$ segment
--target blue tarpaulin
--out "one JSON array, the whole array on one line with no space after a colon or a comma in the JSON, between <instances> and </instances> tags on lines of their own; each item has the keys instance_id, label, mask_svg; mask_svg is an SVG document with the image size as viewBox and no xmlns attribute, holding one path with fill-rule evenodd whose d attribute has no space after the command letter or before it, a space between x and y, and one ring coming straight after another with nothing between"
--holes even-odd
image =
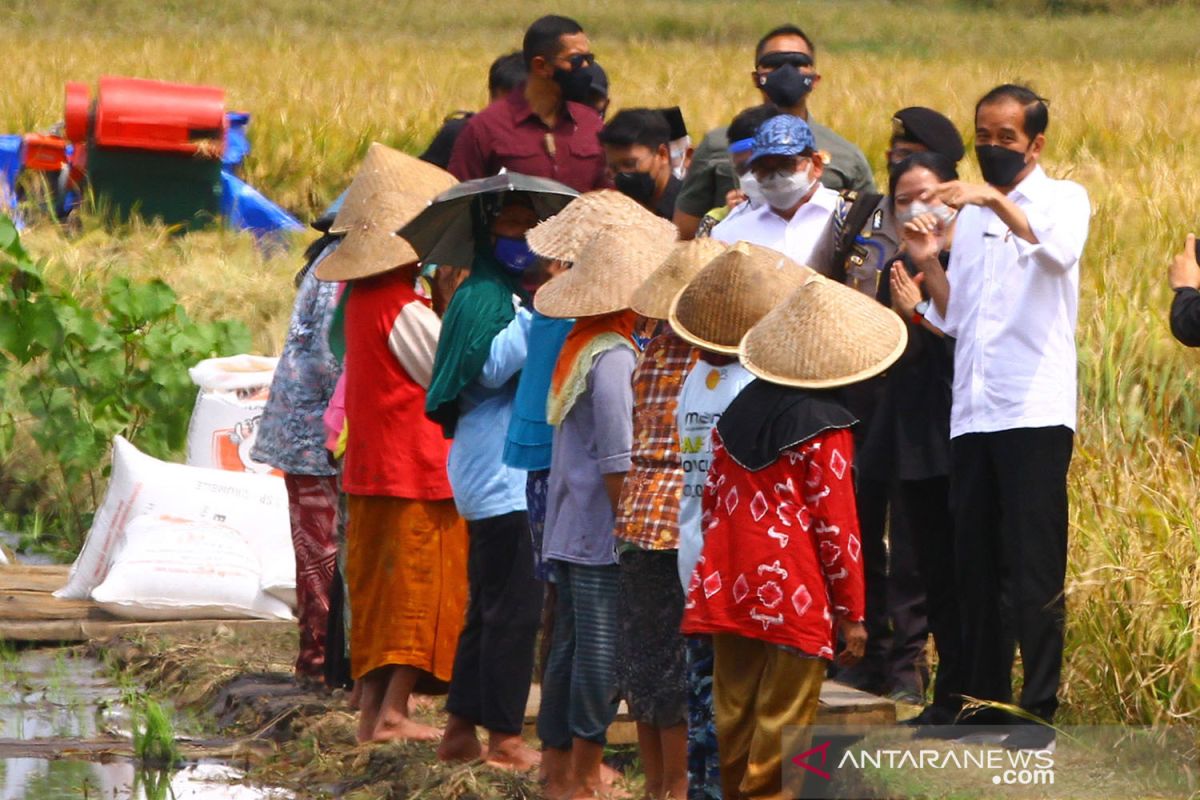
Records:
<instances>
[{"instance_id":1,"label":"blue tarpaulin","mask_svg":"<svg viewBox=\"0 0 1200 800\"><path fill-rule=\"evenodd\" d=\"M222 185L221 212L227 223L242 229L249 230L258 236L281 232L303 230L304 226L296 219L239 178L223 170L221 174Z\"/></svg>"},{"instance_id":2,"label":"blue tarpaulin","mask_svg":"<svg viewBox=\"0 0 1200 800\"><path fill-rule=\"evenodd\" d=\"M0 135L0 208L6 208L15 209L17 205L15 191L17 179L23 167L24 151L24 137L20 135Z\"/></svg>"},{"instance_id":3,"label":"blue tarpaulin","mask_svg":"<svg viewBox=\"0 0 1200 800\"><path fill-rule=\"evenodd\" d=\"M246 129L250 120L250 114L243 112L231 112L226 114L228 125L225 147L222 160L223 166L226 170L235 173L239 171L246 157L250 151L250 145Z\"/></svg>"}]
</instances>

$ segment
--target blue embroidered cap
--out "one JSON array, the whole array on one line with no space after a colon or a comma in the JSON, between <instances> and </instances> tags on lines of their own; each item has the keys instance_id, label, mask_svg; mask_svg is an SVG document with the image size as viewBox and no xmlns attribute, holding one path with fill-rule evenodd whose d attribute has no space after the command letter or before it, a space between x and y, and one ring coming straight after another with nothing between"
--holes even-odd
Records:
<instances>
[{"instance_id":1,"label":"blue embroidered cap","mask_svg":"<svg viewBox=\"0 0 1200 800\"><path fill-rule=\"evenodd\" d=\"M816 143L810 128L803 118L790 115L780 115L771 118L762 123L755 133L751 162L765 156L797 156L816 149Z\"/></svg>"}]
</instances>

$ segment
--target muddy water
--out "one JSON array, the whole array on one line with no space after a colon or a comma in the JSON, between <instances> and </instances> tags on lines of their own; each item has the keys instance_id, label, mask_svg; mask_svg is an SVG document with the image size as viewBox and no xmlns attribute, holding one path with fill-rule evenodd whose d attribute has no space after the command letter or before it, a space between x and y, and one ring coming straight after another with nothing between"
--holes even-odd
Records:
<instances>
[{"instance_id":1,"label":"muddy water","mask_svg":"<svg viewBox=\"0 0 1200 800\"><path fill-rule=\"evenodd\" d=\"M103 798L107 800L256 800L281 800L293 796L286 792L243 785L240 771L215 761L190 764L179 770L147 772L139 770L128 758L104 758L106 748L128 751L132 716L119 688L108 679L102 664L92 659L72 656L62 650L0 651L0 800L57 800L69 798ZM92 754L88 760L78 757L85 752Z\"/></svg>"}]
</instances>

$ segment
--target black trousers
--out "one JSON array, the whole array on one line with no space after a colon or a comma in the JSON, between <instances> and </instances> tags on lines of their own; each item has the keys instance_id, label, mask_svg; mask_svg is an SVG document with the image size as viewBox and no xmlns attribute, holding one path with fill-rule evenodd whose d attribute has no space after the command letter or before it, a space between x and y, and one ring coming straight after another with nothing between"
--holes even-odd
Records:
<instances>
[{"instance_id":1,"label":"black trousers","mask_svg":"<svg viewBox=\"0 0 1200 800\"><path fill-rule=\"evenodd\" d=\"M951 482L958 584L962 612L967 675L964 693L978 698L1009 703L1012 699L1011 671L1017 644L1021 648L1024 676L1020 708L1051 721L1057 708L1063 651L1065 611L1064 589L1067 549L1068 507L1066 479L1073 448L1073 431L1061 426L963 435L952 440L953 472Z\"/></svg>"},{"instance_id":2,"label":"black trousers","mask_svg":"<svg viewBox=\"0 0 1200 800\"><path fill-rule=\"evenodd\" d=\"M534 577L534 562L527 514L523 511L467 523L469 538L468 572L469 596L466 623L459 640L446 711L497 733L518 734L522 731L534 663L534 644L539 627L544 585Z\"/></svg>"},{"instance_id":3,"label":"black trousers","mask_svg":"<svg viewBox=\"0 0 1200 800\"><path fill-rule=\"evenodd\" d=\"M901 481L899 486L900 500L894 512L902 515L905 521L903 528L911 534L925 601L924 607L929 631L933 635L938 659L932 704L952 713L957 713L961 706L965 682L961 616L955 576L956 572L953 519L950 510L949 477L939 477L924 480Z\"/></svg>"},{"instance_id":4,"label":"black trousers","mask_svg":"<svg viewBox=\"0 0 1200 800\"><path fill-rule=\"evenodd\" d=\"M901 508L902 498L896 483L860 478L856 483L856 497L862 543L865 584L865 625L869 636L861 668L850 672L860 674L862 679L851 678L863 688L880 693L899 691L923 692L927 679L924 651L929 631L926 621L924 588L919 572L912 534Z\"/></svg>"}]
</instances>

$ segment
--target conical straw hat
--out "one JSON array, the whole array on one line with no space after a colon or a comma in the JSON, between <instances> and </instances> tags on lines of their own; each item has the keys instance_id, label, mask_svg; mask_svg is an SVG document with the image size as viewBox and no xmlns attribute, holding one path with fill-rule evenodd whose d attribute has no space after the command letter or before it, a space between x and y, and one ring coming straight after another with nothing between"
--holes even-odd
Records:
<instances>
[{"instance_id":1,"label":"conical straw hat","mask_svg":"<svg viewBox=\"0 0 1200 800\"><path fill-rule=\"evenodd\" d=\"M777 251L742 241L730 247L707 264L674 298L668 316L671 327L682 338L703 349L719 353L736 354L742 336L814 272Z\"/></svg>"},{"instance_id":2,"label":"conical straw hat","mask_svg":"<svg viewBox=\"0 0 1200 800\"><path fill-rule=\"evenodd\" d=\"M668 318L671 303L675 296L705 266L726 249L725 243L709 238L702 238L677 243L669 256L634 293L631 302L631 308L643 316L659 320Z\"/></svg>"},{"instance_id":3,"label":"conical straw hat","mask_svg":"<svg viewBox=\"0 0 1200 800\"><path fill-rule=\"evenodd\" d=\"M365 205L368 199L381 192L405 192L429 200L458 182L452 175L438 167L379 143L372 143L350 186L342 206L328 232L335 234L345 233L360 224L368 210Z\"/></svg>"},{"instance_id":4,"label":"conical straw hat","mask_svg":"<svg viewBox=\"0 0 1200 800\"><path fill-rule=\"evenodd\" d=\"M601 228L582 247L571 269L554 278L539 289L534 298L535 309L548 317L567 318L601 315L628 309L632 293L670 253L675 241L662 238L660 231L643 228L614 225Z\"/></svg>"},{"instance_id":5,"label":"conical straw hat","mask_svg":"<svg viewBox=\"0 0 1200 800\"><path fill-rule=\"evenodd\" d=\"M640 228L655 232L658 237L673 242L678 238L678 231L672 223L659 217L622 193L612 190L598 190L586 193L573 200L560 212L544 221L528 232L527 241L532 251L545 258L569 262L576 261L584 244L602 227L613 225Z\"/></svg>"},{"instance_id":6,"label":"conical straw hat","mask_svg":"<svg viewBox=\"0 0 1200 800\"><path fill-rule=\"evenodd\" d=\"M815 389L833 388L858 382L879 374L896 361L904 351L908 340L907 327L896 313L861 293L814 273L807 282L767 315L744 337L739 352L741 362L753 374L772 383Z\"/></svg>"},{"instance_id":7,"label":"conical straw hat","mask_svg":"<svg viewBox=\"0 0 1200 800\"><path fill-rule=\"evenodd\" d=\"M316 277L324 281L348 281L374 276L419 260L419 256L410 244L395 232L429 205L425 198L402 192L380 192L366 199L364 206L366 215L354 228L348 231L339 246L317 266Z\"/></svg>"}]
</instances>

